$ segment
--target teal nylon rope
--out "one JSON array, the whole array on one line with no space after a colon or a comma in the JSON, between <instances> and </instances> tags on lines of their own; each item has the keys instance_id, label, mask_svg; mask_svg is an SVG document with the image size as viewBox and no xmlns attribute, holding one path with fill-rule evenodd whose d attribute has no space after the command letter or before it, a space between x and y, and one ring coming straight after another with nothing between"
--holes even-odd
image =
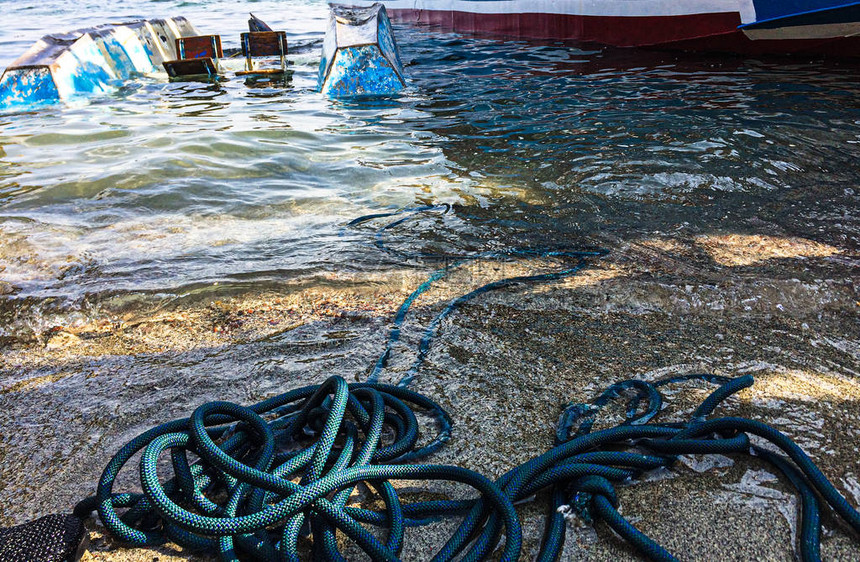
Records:
<instances>
[{"instance_id":1,"label":"teal nylon rope","mask_svg":"<svg viewBox=\"0 0 860 562\"><path fill-rule=\"evenodd\" d=\"M564 543L566 524L560 509L566 505L586 521L602 520L648 560L669 561L677 558L621 516L615 485L631 483L650 470L671 467L682 454L753 455L770 464L797 490L801 498L799 552L802 561L820 560L821 508L827 506L856 533L860 533L860 515L795 443L771 426L745 418L710 416L725 399L754 383L751 375L733 379L705 374L693 374L651 382L632 379L614 384L589 404L570 403L561 414L553 448L506 473L494 482L475 472L461 467L413 463L427 458L450 438L452 421L448 413L431 399L406 388L420 368L443 319L461 305L482 294L516 284L550 281L572 275L586 265L586 258L605 252L526 249L453 257L440 254L407 254L388 249L382 235L418 213L441 209L429 207L412 210L377 231L376 246L401 258L443 259L448 263L415 291L398 311L384 351L371 370L369 382L349 384L341 377L332 377L322 384L295 389L248 407L226 402L211 402L198 407L189 418L169 422L136 436L113 456L100 478L95 495L77 504L75 514L86 518L94 509L112 536L133 546L150 546L172 541L190 550L217 553L221 560L295 561L304 558L334 561L346 560L336 535L339 531L373 560L398 560L406 539L405 529L453 517L461 523L433 557L433 561L519 560L523 533L514 505L545 490L549 492L549 509L538 561L556 562ZM452 269L472 259L507 259L538 256L574 261L553 273L512 278L490 283L452 301L425 329L415 362L396 385L379 383L410 307L418 297ZM663 403L661 387L700 380L717 386L685 423L655 423ZM419 480L455 482L473 489L471 499L405 502L394 482ZM138 466L142 494L114 493L115 478L137 453L142 453ZM625 400L625 421L614 427L594 432L597 416L611 401ZM417 411L437 420L436 436L420 439ZM349 504L355 490L370 492L381 501L375 509ZM355 219L350 227L404 213L389 213ZM159 472L169 466L174 476L165 479Z\"/></svg>"}]
</instances>

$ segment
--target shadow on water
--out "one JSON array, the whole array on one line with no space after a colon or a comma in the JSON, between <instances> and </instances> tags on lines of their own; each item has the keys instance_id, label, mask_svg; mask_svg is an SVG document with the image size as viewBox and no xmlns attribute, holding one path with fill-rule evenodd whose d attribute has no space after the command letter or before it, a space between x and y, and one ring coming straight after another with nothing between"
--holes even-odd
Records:
<instances>
[{"instance_id":1,"label":"shadow on water","mask_svg":"<svg viewBox=\"0 0 860 562\"><path fill-rule=\"evenodd\" d=\"M175 112L176 118L192 118L206 116L213 113L226 112L229 108L230 102L225 89L219 81L201 79L197 81L175 82L166 87L164 91L164 104L162 111Z\"/></svg>"},{"instance_id":2,"label":"shadow on water","mask_svg":"<svg viewBox=\"0 0 860 562\"><path fill-rule=\"evenodd\" d=\"M859 248L857 207L860 176L854 163L859 141L857 64L785 59L756 60L618 50L584 51L557 44L540 46L458 39L446 42L452 52L439 72L420 81L424 99L415 106L430 116L417 126L433 132L451 166L465 178L481 177L478 183L516 191L516 201L494 200L492 214L567 225L583 236L609 231L642 232L683 228L720 231L762 231L777 228L796 235L808 235L855 251ZM433 47L414 54L413 67L432 65ZM462 77L468 76L468 95L463 95ZM476 42L484 47L469 52Z\"/></svg>"}]
</instances>

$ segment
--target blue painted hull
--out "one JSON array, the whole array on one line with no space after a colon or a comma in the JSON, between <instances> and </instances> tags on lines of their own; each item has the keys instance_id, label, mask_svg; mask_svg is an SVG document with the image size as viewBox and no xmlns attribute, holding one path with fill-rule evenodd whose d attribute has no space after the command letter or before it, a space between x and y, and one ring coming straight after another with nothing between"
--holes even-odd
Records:
<instances>
[{"instance_id":1,"label":"blue painted hull","mask_svg":"<svg viewBox=\"0 0 860 562\"><path fill-rule=\"evenodd\" d=\"M7 68L0 79L0 110L18 110L92 94L107 93L133 75L155 72L163 61L176 58L175 39L198 33L183 17L105 26L56 35L47 35L34 44L28 51Z\"/></svg>"},{"instance_id":2,"label":"blue painted hull","mask_svg":"<svg viewBox=\"0 0 860 562\"><path fill-rule=\"evenodd\" d=\"M379 4L365 9L355 9L333 6L322 54L319 73L319 89L325 95L338 98L369 95L375 96L396 94L405 87L402 64L392 29L385 8Z\"/></svg>"}]
</instances>

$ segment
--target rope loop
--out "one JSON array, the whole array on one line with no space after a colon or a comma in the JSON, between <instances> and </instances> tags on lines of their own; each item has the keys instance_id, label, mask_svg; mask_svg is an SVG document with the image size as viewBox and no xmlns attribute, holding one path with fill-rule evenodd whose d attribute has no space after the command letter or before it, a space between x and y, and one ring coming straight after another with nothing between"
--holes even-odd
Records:
<instances>
[{"instance_id":1,"label":"rope loop","mask_svg":"<svg viewBox=\"0 0 860 562\"><path fill-rule=\"evenodd\" d=\"M486 543L494 549L501 541L496 524L505 528L503 559L515 561L520 547L519 526L513 506L496 485L479 474L455 467L395 464L400 459L418 460L432 453L433 447L419 447L417 409L437 417L440 430L431 444L450 431L450 417L437 403L409 390L388 385L363 383L350 385L340 377L332 377L320 385L301 388L246 408L229 402L211 402L198 407L189 418L168 423L144 433L120 450L102 475L96 496L80 503L75 511L81 516L95 508L110 532L122 541L139 547L173 541L191 550L217 550L222 559L297 560L303 552L303 537L312 536L313 553L327 560L342 560L335 532L341 531L374 560L396 560L402 547L405 527L421 524L444 513L463 515L467 504L473 512L461 534L479 533L491 522ZM404 503L393 482L408 479L427 479L459 482L473 487L480 497L466 502L447 501ZM143 450L139 470L143 495L114 494L112 488L120 471L139 450ZM348 505L355 492L379 496L384 507L375 511ZM445 548L439 560L449 560L472 548L464 541ZM163 457L169 451L174 475L165 480ZM364 524L382 527L386 540L380 540Z\"/></svg>"}]
</instances>

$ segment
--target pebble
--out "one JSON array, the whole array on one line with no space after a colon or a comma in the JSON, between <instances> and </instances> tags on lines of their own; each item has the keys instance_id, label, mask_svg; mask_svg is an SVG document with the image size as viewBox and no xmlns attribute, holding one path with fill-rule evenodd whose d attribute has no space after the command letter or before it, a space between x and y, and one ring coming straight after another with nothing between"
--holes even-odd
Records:
<instances>
[{"instance_id":1,"label":"pebble","mask_svg":"<svg viewBox=\"0 0 860 562\"><path fill-rule=\"evenodd\" d=\"M68 332L58 332L47 341L46 348L49 349L62 349L78 345L83 341L77 336Z\"/></svg>"}]
</instances>

